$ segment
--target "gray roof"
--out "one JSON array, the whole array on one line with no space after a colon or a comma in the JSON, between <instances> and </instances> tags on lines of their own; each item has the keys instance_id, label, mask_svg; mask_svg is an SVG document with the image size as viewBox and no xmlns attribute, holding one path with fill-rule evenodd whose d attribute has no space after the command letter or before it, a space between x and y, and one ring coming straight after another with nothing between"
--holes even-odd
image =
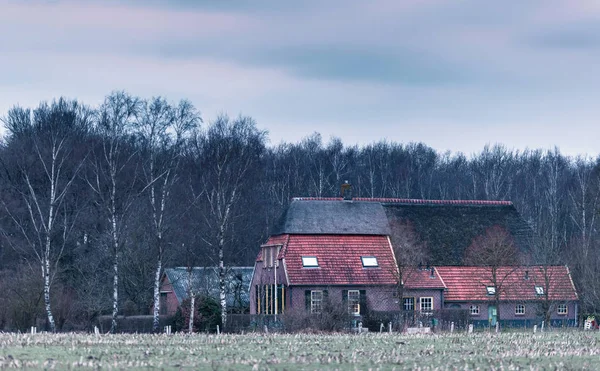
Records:
<instances>
[{"instance_id":1,"label":"gray roof","mask_svg":"<svg viewBox=\"0 0 600 371\"><path fill-rule=\"evenodd\" d=\"M249 306L249 289L254 267L227 267L226 296L227 306L237 308ZM199 295L209 296L218 299L219 297L219 290L218 267L193 267L191 273L192 289ZM189 279L188 268L185 267L165 268L165 274L172 286L175 294L179 303L188 298Z\"/></svg>"},{"instance_id":2,"label":"gray roof","mask_svg":"<svg viewBox=\"0 0 600 371\"><path fill-rule=\"evenodd\" d=\"M342 234L365 235L389 235L388 220L382 204L378 202L358 201L338 201L308 200L294 199L275 228L273 235L282 234Z\"/></svg>"}]
</instances>

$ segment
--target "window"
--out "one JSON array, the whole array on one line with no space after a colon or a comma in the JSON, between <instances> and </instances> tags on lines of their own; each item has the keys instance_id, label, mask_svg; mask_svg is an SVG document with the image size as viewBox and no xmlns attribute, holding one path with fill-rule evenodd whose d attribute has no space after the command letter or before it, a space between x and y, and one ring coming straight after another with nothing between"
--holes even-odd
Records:
<instances>
[{"instance_id":1,"label":"window","mask_svg":"<svg viewBox=\"0 0 600 371\"><path fill-rule=\"evenodd\" d=\"M316 256L302 256L302 261L303 267L318 267L318 261Z\"/></svg>"},{"instance_id":2,"label":"window","mask_svg":"<svg viewBox=\"0 0 600 371\"><path fill-rule=\"evenodd\" d=\"M319 290L312 290L310 293L311 302L310 305L310 309L311 313L318 314L316 313L321 313L322 309L323 295L323 291Z\"/></svg>"},{"instance_id":3,"label":"window","mask_svg":"<svg viewBox=\"0 0 600 371\"><path fill-rule=\"evenodd\" d=\"M285 301L285 285L280 285L267 284L265 285L255 285L256 305L256 314L284 314L286 304Z\"/></svg>"},{"instance_id":4,"label":"window","mask_svg":"<svg viewBox=\"0 0 600 371\"><path fill-rule=\"evenodd\" d=\"M471 305L469 309L470 309L470 314L473 315L479 315L480 313L480 309L479 305Z\"/></svg>"},{"instance_id":5,"label":"window","mask_svg":"<svg viewBox=\"0 0 600 371\"><path fill-rule=\"evenodd\" d=\"M420 310L424 312L431 312L433 309L433 297L421 297L420 300Z\"/></svg>"},{"instance_id":6,"label":"window","mask_svg":"<svg viewBox=\"0 0 600 371\"><path fill-rule=\"evenodd\" d=\"M544 288L541 286L535 286L535 291L537 295L544 295Z\"/></svg>"},{"instance_id":7,"label":"window","mask_svg":"<svg viewBox=\"0 0 600 371\"><path fill-rule=\"evenodd\" d=\"M378 267L378 262L376 257L372 256L362 256L361 258L363 266L364 267Z\"/></svg>"},{"instance_id":8,"label":"window","mask_svg":"<svg viewBox=\"0 0 600 371\"><path fill-rule=\"evenodd\" d=\"M525 305L521 304L517 304L515 307L515 315L524 315L525 313Z\"/></svg>"},{"instance_id":9,"label":"window","mask_svg":"<svg viewBox=\"0 0 600 371\"><path fill-rule=\"evenodd\" d=\"M348 313L354 315L360 315L360 291L358 290L348 290L348 296L347 300L348 306Z\"/></svg>"},{"instance_id":10,"label":"window","mask_svg":"<svg viewBox=\"0 0 600 371\"><path fill-rule=\"evenodd\" d=\"M487 291L487 295L495 295L496 293L496 287L494 286L487 286L486 289Z\"/></svg>"},{"instance_id":11,"label":"window","mask_svg":"<svg viewBox=\"0 0 600 371\"><path fill-rule=\"evenodd\" d=\"M269 268L273 267L276 263L279 250L279 246L263 246L262 254L263 260L263 268Z\"/></svg>"},{"instance_id":12,"label":"window","mask_svg":"<svg viewBox=\"0 0 600 371\"><path fill-rule=\"evenodd\" d=\"M414 311L415 309L415 298L413 297L407 297L403 298L403 307L405 311Z\"/></svg>"},{"instance_id":13,"label":"window","mask_svg":"<svg viewBox=\"0 0 600 371\"><path fill-rule=\"evenodd\" d=\"M561 315L565 315L568 314L568 308L567 304L559 304L557 307L557 314Z\"/></svg>"}]
</instances>

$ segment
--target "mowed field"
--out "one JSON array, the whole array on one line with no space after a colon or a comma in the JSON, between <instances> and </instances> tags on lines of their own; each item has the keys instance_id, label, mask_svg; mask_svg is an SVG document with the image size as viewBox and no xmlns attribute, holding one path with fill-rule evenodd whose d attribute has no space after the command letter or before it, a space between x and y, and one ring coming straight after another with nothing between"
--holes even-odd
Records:
<instances>
[{"instance_id":1,"label":"mowed field","mask_svg":"<svg viewBox=\"0 0 600 371\"><path fill-rule=\"evenodd\" d=\"M149 369L209 369L228 370L232 369L285 370L303 369L307 370L328 369L352 370L449 369L600 369L600 332L569 331L565 332L549 332L534 334L530 332L492 334L488 333L424 335L374 334L354 335L350 334L328 335L298 334L194 335L176 334L168 336L143 334L135 335L52 334L43 333L34 335L0 333L0 370L9 367L59 369L84 368L121 369L126 368Z\"/></svg>"}]
</instances>

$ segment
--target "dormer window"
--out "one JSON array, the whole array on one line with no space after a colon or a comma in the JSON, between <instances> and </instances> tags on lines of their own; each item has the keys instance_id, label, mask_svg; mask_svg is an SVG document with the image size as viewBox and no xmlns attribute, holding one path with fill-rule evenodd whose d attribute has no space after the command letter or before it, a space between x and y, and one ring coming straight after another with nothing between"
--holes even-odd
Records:
<instances>
[{"instance_id":1,"label":"dormer window","mask_svg":"<svg viewBox=\"0 0 600 371\"><path fill-rule=\"evenodd\" d=\"M544 288L541 286L535 286L535 289L536 295L544 295Z\"/></svg>"},{"instance_id":2,"label":"dormer window","mask_svg":"<svg viewBox=\"0 0 600 371\"><path fill-rule=\"evenodd\" d=\"M319 267L318 260L316 256L302 256L302 263L303 267Z\"/></svg>"},{"instance_id":3,"label":"dormer window","mask_svg":"<svg viewBox=\"0 0 600 371\"><path fill-rule=\"evenodd\" d=\"M271 245L267 245L262 247L264 249L262 250L263 266L265 268L270 268L277 264L277 258L279 251L280 246L276 245L275 246Z\"/></svg>"},{"instance_id":4,"label":"dormer window","mask_svg":"<svg viewBox=\"0 0 600 371\"><path fill-rule=\"evenodd\" d=\"M495 295L496 293L496 287L494 286L488 286L486 287L487 295Z\"/></svg>"},{"instance_id":5,"label":"dormer window","mask_svg":"<svg viewBox=\"0 0 600 371\"><path fill-rule=\"evenodd\" d=\"M375 256L362 256L361 258L363 267L379 267L377 259Z\"/></svg>"}]
</instances>

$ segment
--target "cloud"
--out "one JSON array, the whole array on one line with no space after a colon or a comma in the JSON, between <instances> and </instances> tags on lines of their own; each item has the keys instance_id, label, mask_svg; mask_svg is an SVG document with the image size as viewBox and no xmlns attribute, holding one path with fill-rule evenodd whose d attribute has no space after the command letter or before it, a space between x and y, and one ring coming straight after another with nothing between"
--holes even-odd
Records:
<instances>
[{"instance_id":1,"label":"cloud","mask_svg":"<svg viewBox=\"0 0 600 371\"><path fill-rule=\"evenodd\" d=\"M532 36L529 41L531 45L535 47L546 48L580 50L600 50L600 28L599 24L600 20L593 23L584 23L564 24L539 31Z\"/></svg>"}]
</instances>

